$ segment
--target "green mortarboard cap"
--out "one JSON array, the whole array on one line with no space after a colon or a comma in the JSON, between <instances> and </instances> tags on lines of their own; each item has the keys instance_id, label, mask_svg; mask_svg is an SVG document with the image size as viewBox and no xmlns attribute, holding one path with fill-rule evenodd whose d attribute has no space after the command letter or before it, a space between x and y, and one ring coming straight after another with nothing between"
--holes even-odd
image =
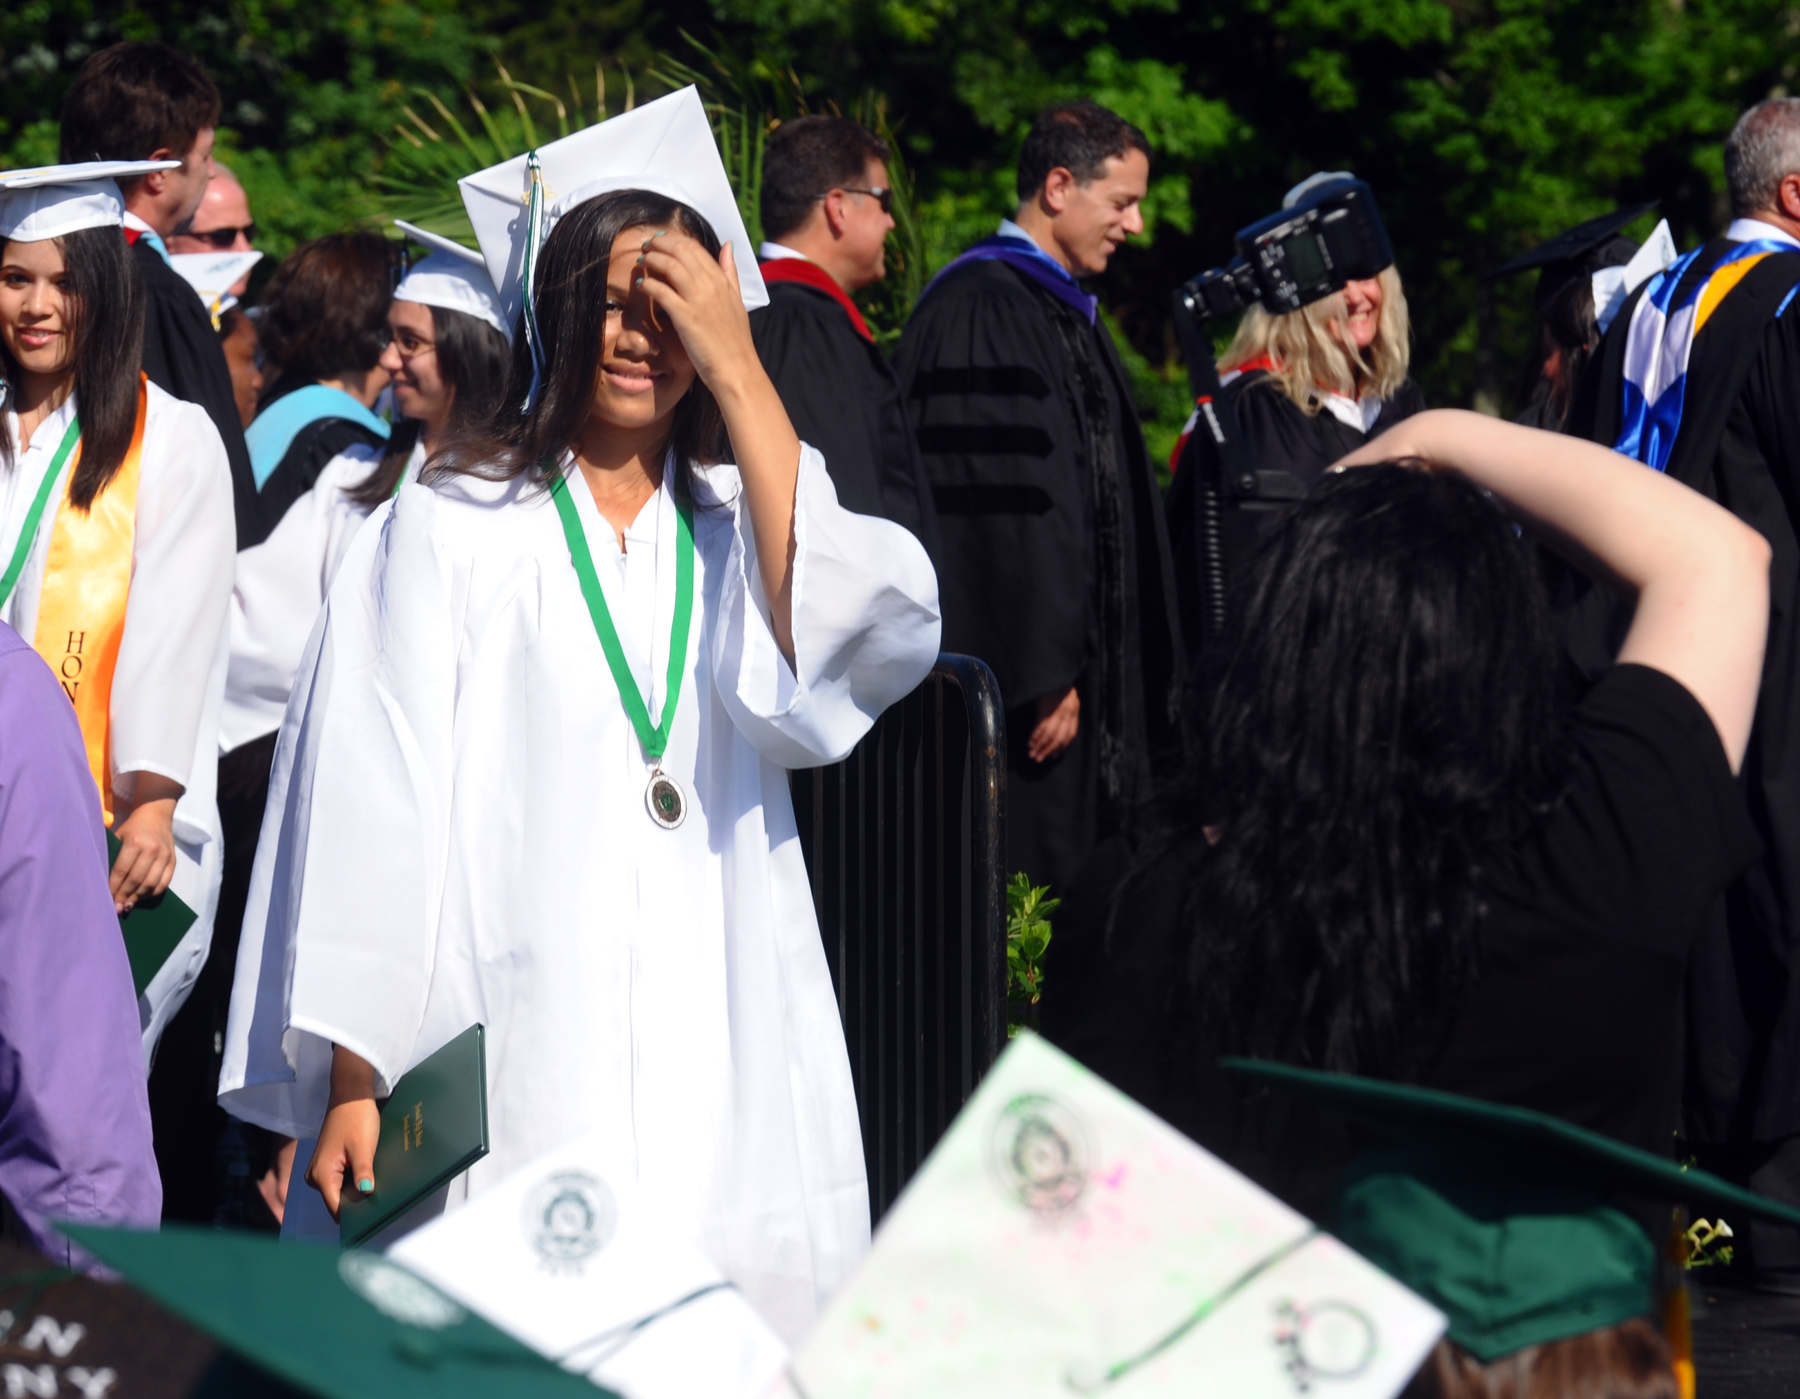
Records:
<instances>
[{"instance_id":1,"label":"green mortarboard cap","mask_svg":"<svg viewBox=\"0 0 1800 1399\"><path fill-rule=\"evenodd\" d=\"M1225 1068L1326 1101L1351 1116L1391 1129L1390 1141L1356 1160L1339 1186L1339 1233L1343 1241L1446 1312L1451 1339L1485 1362L1521 1348L1596 1330L1650 1311L1658 1250L1636 1221L1610 1203L1617 1193L1684 1202L1800 1225L1800 1210L1546 1114L1421 1087L1243 1059L1225 1059Z\"/></svg>"},{"instance_id":2,"label":"green mortarboard cap","mask_svg":"<svg viewBox=\"0 0 1800 1399\"><path fill-rule=\"evenodd\" d=\"M156 1233L67 1224L57 1227L144 1293L263 1369L322 1399L485 1399L499 1393L514 1399L588 1399L608 1392L515 1341L410 1271L376 1253L196 1228L170 1227Z\"/></svg>"}]
</instances>

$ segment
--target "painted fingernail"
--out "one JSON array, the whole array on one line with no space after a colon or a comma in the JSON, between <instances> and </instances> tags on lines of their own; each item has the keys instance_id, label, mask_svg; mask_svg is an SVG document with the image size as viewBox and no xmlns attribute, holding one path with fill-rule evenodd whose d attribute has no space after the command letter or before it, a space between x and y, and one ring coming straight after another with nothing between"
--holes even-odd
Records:
<instances>
[{"instance_id":1,"label":"painted fingernail","mask_svg":"<svg viewBox=\"0 0 1800 1399\"><path fill-rule=\"evenodd\" d=\"M373 1192L374 1187L372 1179L365 1178L358 1180L357 1185L359 1191L365 1194Z\"/></svg>"}]
</instances>

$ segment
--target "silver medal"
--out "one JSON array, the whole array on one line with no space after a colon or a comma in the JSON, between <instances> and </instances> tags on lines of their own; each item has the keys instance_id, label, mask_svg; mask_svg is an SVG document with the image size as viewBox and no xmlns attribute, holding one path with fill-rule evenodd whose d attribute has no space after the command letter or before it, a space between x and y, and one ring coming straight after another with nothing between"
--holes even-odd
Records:
<instances>
[{"instance_id":1,"label":"silver medal","mask_svg":"<svg viewBox=\"0 0 1800 1399\"><path fill-rule=\"evenodd\" d=\"M675 779L658 769L652 772L645 793L646 806L651 818L665 829L673 830L682 825L687 814L688 802L684 791Z\"/></svg>"}]
</instances>

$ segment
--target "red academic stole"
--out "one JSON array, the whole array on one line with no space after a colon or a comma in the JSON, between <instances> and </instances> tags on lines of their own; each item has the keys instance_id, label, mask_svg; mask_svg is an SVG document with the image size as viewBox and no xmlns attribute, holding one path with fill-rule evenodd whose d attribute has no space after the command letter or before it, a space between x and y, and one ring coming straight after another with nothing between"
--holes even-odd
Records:
<instances>
[{"instance_id":1,"label":"red academic stole","mask_svg":"<svg viewBox=\"0 0 1800 1399\"><path fill-rule=\"evenodd\" d=\"M859 309L837 281L819 265L803 258L784 257L760 263L759 268L765 283L780 282L800 283L824 292L835 300L845 311L859 335L874 344L874 337Z\"/></svg>"},{"instance_id":2,"label":"red academic stole","mask_svg":"<svg viewBox=\"0 0 1800 1399\"><path fill-rule=\"evenodd\" d=\"M134 429L127 454L118 471L85 511L65 497L58 508L47 552L33 645L57 676L74 707L108 828L113 824L114 803L110 780L110 690L124 625L134 557L135 514L147 409L147 379L141 377ZM69 477L71 484L80 459L78 446Z\"/></svg>"}]
</instances>

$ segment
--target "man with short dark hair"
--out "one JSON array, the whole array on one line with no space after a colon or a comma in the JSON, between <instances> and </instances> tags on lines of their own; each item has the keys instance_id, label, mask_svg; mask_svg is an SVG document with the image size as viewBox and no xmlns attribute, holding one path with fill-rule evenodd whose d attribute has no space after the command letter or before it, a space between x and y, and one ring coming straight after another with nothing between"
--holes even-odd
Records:
<instances>
[{"instance_id":1,"label":"man with short dark hair","mask_svg":"<svg viewBox=\"0 0 1800 1399\"><path fill-rule=\"evenodd\" d=\"M1691 949L1670 950L1677 971L1685 958L1688 981L1687 1084L1683 1131L1701 1164L1787 1203L1800 1203L1800 698L1794 678L1800 667L1800 399L1800 99L1778 97L1745 111L1725 143L1724 163L1734 220L1726 230L1645 283L1623 304L1580 384L1565 430L1615 448L1719 502L1762 534L1772 547L1771 606L1764 675L1741 781L1765 852L1725 893L1712 924ZM1758 1221L1748 1225L1736 1242L1758 1283L1776 1292L1800 1296L1800 1230ZM1629 606L1594 607L1592 598L1566 609L1559 620L1565 639L1590 672L1611 661L1615 644L1606 624Z\"/></svg>"},{"instance_id":2,"label":"man with short dark hair","mask_svg":"<svg viewBox=\"0 0 1800 1399\"><path fill-rule=\"evenodd\" d=\"M1144 133L1104 108L1085 101L1053 107L1040 114L1020 153L1016 217L950 264L927 289L902 338L896 365L938 516L944 648L978 655L995 670L1008 709L1008 869L1063 886L1128 808L1147 796L1159 760L1179 761L1181 656L1170 555L1160 493L1143 441L1129 383L1094 298L1076 280L1101 273L1124 238L1143 230L1140 208L1150 170Z\"/></svg>"},{"instance_id":3,"label":"man with short dark hair","mask_svg":"<svg viewBox=\"0 0 1800 1399\"><path fill-rule=\"evenodd\" d=\"M758 251L770 304L750 314L755 345L800 437L821 452L841 504L854 512L883 516L909 528L932 552L936 539L917 455L899 400L898 381L850 294L884 277L886 235L893 227L886 143L851 119L809 115L781 124L771 136L765 150L760 208L765 240Z\"/></svg>"},{"instance_id":4,"label":"man with short dark hair","mask_svg":"<svg viewBox=\"0 0 1800 1399\"><path fill-rule=\"evenodd\" d=\"M208 189L214 133L221 111L219 92L203 69L190 57L159 43L123 42L95 53L84 63L65 101L61 123L61 159L66 162L93 160L181 160L181 167L119 181L125 204L126 236L133 244L146 293L143 369L152 381L174 396L202 406L219 430L231 466L239 536L248 535L257 497L229 370L210 316L191 286L169 264L165 240L195 213Z\"/></svg>"}]
</instances>

